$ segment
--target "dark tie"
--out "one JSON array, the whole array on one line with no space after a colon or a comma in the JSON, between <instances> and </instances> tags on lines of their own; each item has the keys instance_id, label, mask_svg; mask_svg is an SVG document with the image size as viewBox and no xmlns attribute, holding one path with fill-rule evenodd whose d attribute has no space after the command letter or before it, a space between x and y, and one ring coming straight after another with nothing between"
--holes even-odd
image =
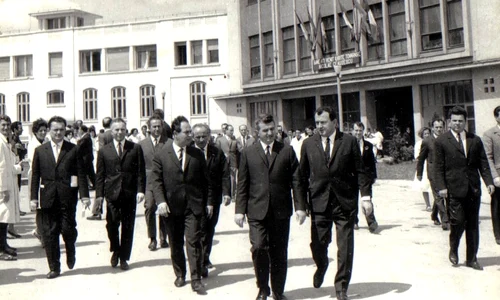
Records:
<instances>
[{"instance_id":1,"label":"dark tie","mask_svg":"<svg viewBox=\"0 0 500 300\"><path fill-rule=\"evenodd\" d=\"M207 159L207 155L206 148L201 148L201 149L204 154L206 161Z\"/></svg>"},{"instance_id":2,"label":"dark tie","mask_svg":"<svg viewBox=\"0 0 500 300\"><path fill-rule=\"evenodd\" d=\"M183 169L183 150L185 149L181 148L180 147L179 153L180 151L179 158L180 164L182 171Z\"/></svg>"},{"instance_id":3,"label":"dark tie","mask_svg":"<svg viewBox=\"0 0 500 300\"><path fill-rule=\"evenodd\" d=\"M120 143L119 141L118 148L118 154L121 158L123 153L122 146L121 141Z\"/></svg>"},{"instance_id":4,"label":"dark tie","mask_svg":"<svg viewBox=\"0 0 500 300\"><path fill-rule=\"evenodd\" d=\"M246 138L244 137L242 137L243 143L243 147L247 146L246 145Z\"/></svg>"},{"instance_id":5,"label":"dark tie","mask_svg":"<svg viewBox=\"0 0 500 300\"><path fill-rule=\"evenodd\" d=\"M154 147L156 147L158 143L158 139L156 137L154 140Z\"/></svg>"},{"instance_id":6,"label":"dark tie","mask_svg":"<svg viewBox=\"0 0 500 300\"><path fill-rule=\"evenodd\" d=\"M267 144L266 151L266 157L268 165L269 165L269 164L271 160L270 146L268 145Z\"/></svg>"},{"instance_id":7,"label":"dark tie","mask_svg":"<svg viewBox=\"0 0 500 300\"><path fill-rule=\"evenodd\" d=\"M330 159L330 140L328 136L326 140L325 155L325 159L327 164L329 163Z\"/></svg>"},{"instance_id":8,"label":"dark tie","mask_svg":"<svg viewBox=\"0 0 500 300\"><path fill-rule=\"evenodd\" d=\"M460 146L460 149L462 149L464 154L465 154L465 151L463 142L461 138L461 134L459 133L457 134L458 140L458 142Z\"/></svg>"}]
</instances>

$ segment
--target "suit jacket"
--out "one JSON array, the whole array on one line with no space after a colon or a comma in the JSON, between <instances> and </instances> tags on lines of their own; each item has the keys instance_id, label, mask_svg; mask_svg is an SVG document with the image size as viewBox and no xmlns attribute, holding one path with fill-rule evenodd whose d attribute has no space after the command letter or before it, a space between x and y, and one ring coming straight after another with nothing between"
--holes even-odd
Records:
<instances>
[{"instance_id":1,"label":"suit jacket","mask_svg":"<svg viewBox=\"0 0 500 300\"><path fill-rule=\"evenodd\" d=\"M345 134L337 130L333 147L332 154L328 163L325 162L324 149L322 143L321 136L318 134L304 140L301 151L301 157L300 164L302 176L302 182L309 192L309 204L313 212L324 212L330 200L330 193L334 193L340 204L344 210L352 211L358 208L358 195L360 190L362 196L370 196L370 179L366 174L361 158L361 153L356 138L350 135Z\"/></svg>"},{"instance_id":2,"label":"suit jacket","mask_svg":"<svg viewBox=\"0 0 500 300\"><path fill-rule=\"evenodd\" d=\"M96 179L96 198L105 197L107 201L120 201L120 194L127 199L135 199L137 193L145 193L145 164L141 146L132 142L125 140L124 143L122 156L120 157L117 152L113 142L109 143L99 150L98 155Z\"/></svg>"},{"instance_id":3,"label":"suit jacket","mask_svg":"<svg viewBox=\"0 0 500 300\"><path fill-rule=\"evenodd\" d=\"M439 190L447 189L450 197L462 198L466 197L470 187L475 197L481 196L481 190L479 172L486 185L492 185L492 180L491 173L483 144L480 138L473 134L466 132L466 147L467 157L463 149L455 138L450 130L437 138L435 144L436 153L435 154L435 174L436 188Z\"/></svg>"},{"instance_id":4,"label":"suit jacket","mask_svg":"<svg viewBox=\"0 0 500 300\"><path fill-rule=\"evenodd\" d=\"M492 128L486 131L483 137L483 142L490 169L492 174L492 178L496 178L500 176L500 129L497 125Z\"/></svg>"},{"instance_id":5,"label":"suit jacket","mask_svg":"<svg viewBox=\"0 0 500 300\"><path fill-rule=\"evenodd\" d=\"M271 153L269 164L265 153L260 141L242 151L240 165L238 171L238 182L237 186L238 190L236 204L236 213L246 214L249 219L264 220L270 208L275 218L280 219L288 218L293 214L292 201L296 210L306 210L305 193L301 181L299 164L293 149L289 146L275 140ZM291 190L293 190L293 202L292 199Z\"/></svg>"},{"instance_id":6,"label":"suit jacket","mask_svg":"<svg viewBox=\"0 0 500 300\"><path fill-rule=\"evenodd\" d=\"M113 140L112 134L110 129L106 129L104 133L99 133L98 137L99 143L99 150L107 144L112 142Z\"/></svg>"},{"instance_id":7,"label":"suit jacket","mask_svg":"<svg viewBox=\"0 0 500 300\"><path fill-rule=\"evenodd\" d=\"M216 139L216 144L224 153L225 154L230 167L231 168L237 168L238 166L237 161L238 163L238 150L237 143L235 139L230 139L228 140L226 136L222 135Z\"/></svg>"},{"instance_id":8,"label":"suit jacket","mask_svg":"<svg viewBox=\"0 0 500 300\"><path fill-rule=\"evenodd\" d=\"M152 187L154 198L158 205L165 202L168 204L171 214L179 216L184 214L187 208L191 209L195 215L201 215L205 213L205 209L207 205L213 205L211 190L209 183L207 167L204 155L200 150L188 145L184 154L185 168L183 172L178 157L173 148L173 140L169 139L161 149L155 153L153 160L153 166L150 180Z\"/></svg>"},{"instance_id":9,"label":"suit jacket","mask_svg":"<svg viewBox=\"0 0 500 300\"><path fill-rule=\"evenodd\" d=\"M52 143L45 143L36 148L33 158L32 164L31 195L31 199L39 200L39 204L41 208L52 208L55 199L58 195L60 201L66 205L73 204L75 205L78 198L78 190L80 194L80 198L89 198L88 184L85 172L83 166L83 161L77 152L77 146L67 141L63 141L57 161L55 159L52 148ZM71 187L71 176L77 176L78 184L76 187Z\"/></svg>"},{"instance_id":10,"label":"suit jacket","mask_svg":"<svg viewBox=\"0 0 500 300\"><path fill-rule=\"evenodd\" d=\"M231 196L231 186L229 165L224 154L221 149L212 144L207 144L207 162L208 176L212 190L213 204L220 205L222 202L222 198L224 195Z\"/></svg>"},{"instance_id":11,"label":"suit jacket","mask_svg":"<svg viewBox=\"0 0 500 300\"><path fill-rule=\"evenodd\" d=\"M93 166L94 155L93 154L93 145L92 140L89 134L87 133L83 136L81 137L77 143L79 156L80 155L82 157L85 170L86 169L88 169Z\"/></svg>"},{"instance_id":12,"label":"suit jacket","mask_svg":"<svg viewBox=\"0 0 500 300\"><path fill-rule=\"evenodd\" d=\"M423 172L424 162L427 161L427 176L430 181L434 181L435 157L435 145L436 139L433 134L431 136L423 140L421 146L419 154L417 158L417 176L422 176Z\"/></svg>"},{"instance_id":13,"label":"suit jacket","mask_svg":"<svg viewBox=\"0 0 500 300\"><path fill-rule=\"evenodd\" d=\"M245 144L244 142L244 138L241 136L236 139L237 146L238 152L242 152L244 148L248 147L254 144L255 143L255 139L252 136L248 135L247 135L245 139Z\"/></svg>"},{"instance_id":14,"label":"suit jacket","mask_svg":"<svg viewBox=\"0 0 500 300\"><path fill-rule=\"evenodd\" d=\"M366 175L370 180L370 182L374 182L372 181L377 178L376 159L373 150L374 145L364 139L363 141L364 145L363 148L363 152L361 156L365 171Z\"/></svg>"},{"instance_id":15,"label":"suit jacket","mask_svg":"<svg viewBox=\"0 0 500 300\"><path fill-rule=\"evenodd\" d=\"M147 190L151 190L150 181L150 176L152 171L153 165L152 161L153 161L154 156L155 152L162 148L165 143L166 139L162 136L159 137L158 143L155 147L151 138L147 137L139 142L138 144L141 146L143 153L145 163L146 181L146 188Z\"/></svg>"},{"instance_id":16,"label":"suit jacket","mask_svg":"<svg viewBox=\"0 0 500 300\"><path fill-rule=\"evenodd\" d=\"M168 139L172 139L173 138L172 131L171 127L164 121L163 122L163 127L162 136L165 141Z\"/></svg>"}]
</instances>

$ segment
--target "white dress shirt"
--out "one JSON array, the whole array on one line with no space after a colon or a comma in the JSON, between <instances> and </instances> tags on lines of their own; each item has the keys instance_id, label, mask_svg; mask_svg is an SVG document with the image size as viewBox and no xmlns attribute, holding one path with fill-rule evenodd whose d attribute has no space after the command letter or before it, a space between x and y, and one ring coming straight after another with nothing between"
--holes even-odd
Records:
<instances>
[{"instance_id":1,"label":"white dress shirt","mask_svg":"<svg viewBox=\"0 0 500 300\"><path fill-rule=\"evenodd\" d=\"M336 132L335 130L331 136L329 136L330 142L330 152L329 156L331 157L334 145L335 135L336 137ZM326 145L327 147L326 141L327 137L321 137L323 146L323 150L327 151L326 150Z\"/></svg>"},{"instance_id":2,"label":"white dress shirt","mask_svg":"<svg viewBox=\"0 0 500 300\"><path fill-rule=\"evenodd\" d=\"M56 162L57 162L62 146L64 140L58 143L53 142L55 141L50 141L54 157Z\"/></svg>"}]
</instances>

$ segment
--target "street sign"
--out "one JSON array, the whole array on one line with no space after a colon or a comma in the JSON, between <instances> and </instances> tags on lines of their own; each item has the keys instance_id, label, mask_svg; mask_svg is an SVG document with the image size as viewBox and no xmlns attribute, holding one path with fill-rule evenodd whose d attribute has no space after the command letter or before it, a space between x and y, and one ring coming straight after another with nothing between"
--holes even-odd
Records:
<instances>
[{"instance_id":1,"label":"street sign","mask_svg":"<svg viewBox=\"0 0 500 300\"><path fill-rule=\"evenodd\" d=\"M331 69L336 65L340 65L340 66L352 64L359 63L361 55L359 51L358 52L346 53L341 55L319 59L314 60L313 65L315 71L325 69Z\"/></svg>"}]
</instances>

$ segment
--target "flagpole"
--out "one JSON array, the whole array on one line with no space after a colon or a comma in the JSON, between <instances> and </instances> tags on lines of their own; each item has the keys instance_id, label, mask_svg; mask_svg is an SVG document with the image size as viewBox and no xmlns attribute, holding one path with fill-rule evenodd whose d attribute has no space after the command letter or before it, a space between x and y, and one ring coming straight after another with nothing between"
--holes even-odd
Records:
<instances>
[{"instance_id":1,"label":"flagpole","mask_svg":"<svg viewBox=\"0 0 500 300\"><path fill-rule=\"evenodd\" d=\"M343 128L343 115L342 98L341 77L341 75L342 65L340 65L334 64L333 68L336 75L337 83L337 92L338 110L338 114L339 128L342 132Z\"/></svg>"}]
</instances>

